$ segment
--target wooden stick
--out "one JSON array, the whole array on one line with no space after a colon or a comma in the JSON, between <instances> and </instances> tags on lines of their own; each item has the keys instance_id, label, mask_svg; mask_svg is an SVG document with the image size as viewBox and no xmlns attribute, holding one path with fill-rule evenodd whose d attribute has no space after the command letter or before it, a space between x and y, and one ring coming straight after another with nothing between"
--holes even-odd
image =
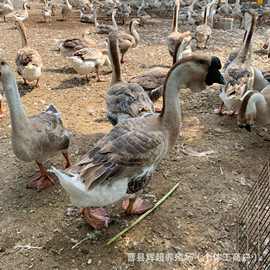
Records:
<instances>
[{"instance_id":1,"label":"wooden stick","mask_svg":"<svg viewBox=\"0 0 270 270\"><path fill-rule=\"evenodd\" d=\"M154 205L155 206L143 214L135 221L128 227L123 230L116 235L107 242L106 245L110 245L111 244L117 240L123 235L129 231L139 223L151 213L165 201L178 187L180 183L179 181L167 194L166 194Z\"/></svg>"}]
</instances>

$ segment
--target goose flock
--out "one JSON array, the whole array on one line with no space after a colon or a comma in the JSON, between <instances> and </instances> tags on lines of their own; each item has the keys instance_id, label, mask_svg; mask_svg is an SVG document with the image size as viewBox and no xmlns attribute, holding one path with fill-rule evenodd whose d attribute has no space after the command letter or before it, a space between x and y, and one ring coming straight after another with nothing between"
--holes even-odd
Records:
<instances>
[{"instance_id":1,"label":"goose flock","mask_svg":"<svg viewBox=\"0 0 270 270\"><path fill-rule=\"evenodd\" d=\"M87 222L95 229L100 229L110 223L110 219L104 208L120 200L124 200L123 207L128 214L141 214L149 209L149 204L134 195L148 184L154 171L175 144L178 139L182 113L180 103L180 90L188 88L194 91L200 91L213 84L220 84L221 106L215 111L219 114L229 113L237 116L239 127L250 131L255 124L269 124L270 114L270 84L265 72L252 65L252 38L256 28L258 14L252 9L246 10L242 13L239 0L232 9L227 0L223 5L217 0L210 1L197 14L196 1L192 2L187 12L187 22L194 24L192 31L180 32L178 26L181 0L175 0L171 31L166 40L168 51L172 59L172 66L157 66L150 68L141 74L136 74L128 81L123 80L122 67L129 56L128 52L139 45L141 38L138 25L153 24L154 19L145 10L146 4L144 0L137 11L137 16L130 17L132 12L127 4L116 1L109 7L112 24L102 23L99 17L99 2L84 3L80 10L79 20L83 23L93 23L96 33L100 35L106 44L106 48L97 45L90 37L91 33L87 30L81 38L72 38L56 42L61 55L78 74L89 80L90 75L95 71L97 82L101 81L100 70L105 66L112 68L111 81L105 97L107 117L113 128L102 138L77 162L72 164L69 157L69 150L71 135L64 125L59 110L52 104L38 115L28 116L22 103L14 74L9 64L3 56L0 61L0 79L9 109L12 129L11 136L13 150L17 158L25 162L36 162L39 172L27 186L40 191L54 185L57 178L74 206L81 208L81 212ZM25 84L30 84L34 87L39 87L39 82L43 72L42 58L37 50L29 45L27 30L25 24L29 17L28 10L31 6L24 1L22 10L16 10L10 0L4 0L0 4L0 14L5 21L12 19L21 39L21 48L17 51L16 62L17 72L22 78ZM248 21L241 46L238 50L232 51L223 67L219 57L206 54L203 50L208 46L216 18L240 18L240 26L247 16ZM68 0L64 0L58 6L50 0L46 0L40 14L46 23L53 23L52 17L60 15L60 20L68 20L73 8ZM60 153L64 156L65 162L64 169L44 166L46 160ZM129 31L120 31L115 17L119 13L122 24L129 20ZM264 48L270 56L270 36L267 32ZM154 103L162 97L162 109L155 109ZM3 103L0 98L0 118L5 117L2 109ZM199 26L194 23L199 18Z\"/></svg>"}]
</instances>

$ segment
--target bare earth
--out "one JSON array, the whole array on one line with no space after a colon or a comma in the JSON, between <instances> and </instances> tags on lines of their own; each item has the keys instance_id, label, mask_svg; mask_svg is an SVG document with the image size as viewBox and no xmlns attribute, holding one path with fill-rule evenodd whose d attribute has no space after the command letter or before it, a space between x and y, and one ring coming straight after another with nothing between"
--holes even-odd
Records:
<instances>
[{"instance_id":1,"label":"bare earth","mask_svg":"<svg viewBox=\"0 0 270 270\"><path fill-rule=\"evenodd\" d=\"M99 233L92 230L81 217L70 214L71 206L68 197L59 184L41 193L26 189L26 185L37 169L34 163L25 164L16 159L11 149L10 136L10 121L6 105L7 116L0 124L0 270L37 269L41 270L54 269L144 269L188 269L237 269L237 262L216 261L214 255L236 252L236 240L238 209L249 191L268 156L269 142L255 132L249 133L237 127L235 118L217 116L212 112L219 103L217 85L198 93L192 94L189 90L182 91L181 98L184 121L184 127L181 131L182 135L168 157L163 161L145 192L159 199L174 185L180 181L180 187L161 207L125 236L110 246L104 246L107 240L126 227L135 217L126 217L118 204L108 208L114 220L109 228ZM44 74L39 88L29 91L21 86L22 79L17 77L22 96L22 100L29 115L38 113L52 102L61 112L66 126L74 134L70 151L73 162L77 161L100 137L112 128L106 120L104 97L110 81L110 75L102 75L106 82L96 83L94 78L89 84L70 69L67 62L55 50L55 39L79 37L90 25L81 24L75 15L66 22L54 21L50 24L39 23L38 9L31 9L31 18L26 22L30 45L39 50L44 62ZM160 20L160 24L139 29L142 39L139 47L128 52L127 57L128 62L123 66L123 76L127 79L143 71L145 66L157 64L170 64L171 60L164 42L170 28L170 20ZM219 56L224 62L230 51L239 45L243 35L242 29L228 32L214 30L208 49L200 52ZM21 43L17 31L10 29L14 23L0 23L1 35L1 48L5 50L7 60L15 70L14 60ZM166 254L184 254L199 255L194 258L179 259L175 262L162 262L159 252ZM199 152L212 150L215 152L205 157L194 157L184 154L181 150L182 144ZM265 55L254 55L254 63L263 70L270 70L270 62ZM257 49L262 45L265 28L256 31L253 48ZM141 257L138 253L154 254L154 262L139 262ZM46 164L61 167L63 162L60 155ZM72 246L85 237L89 232L91 237L72 250ZM137 253L135 264L128 260L128 253ZM92 34L95 39L102 39L102 37ZM181 30L187 30L187 26L181 26Z\"/></svg>"}]
</instances>

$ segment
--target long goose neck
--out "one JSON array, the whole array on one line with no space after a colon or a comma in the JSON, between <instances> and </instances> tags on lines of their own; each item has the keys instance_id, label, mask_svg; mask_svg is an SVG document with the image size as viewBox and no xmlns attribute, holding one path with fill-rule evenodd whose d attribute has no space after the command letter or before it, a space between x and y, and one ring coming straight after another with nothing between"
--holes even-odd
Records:
<instances>
[{"instance_id":1,"label":"long goose neck","mask_svg":"<svg viewBox=\"0 0 270 270\"><path fill-rule=\"evenodd\" d=\"M203 23L206 24L207 24L207 15L208 11L207 13L208 10L207 5L204 10L204 16Z\"/></svg>"},{"instance_id":2,"label":"long goose neck","mask_svg":"<svg viewBox=\"0 0 270 270\"><path fill-rule=\"evenodd\" d=\"M14 133L18 133L28 125L28 119L24 110L19 93L16 82L14 74L10 71L11 72L8 72L6 76L2 76L2 81L3 87L7 100L8 105L9 107L11 120L12 130Z\"/></svg>"},{"instance_id":3,"label":"long goose neck","mask_svg":"<svg viewBox=\"0 0 270 270\"><path fill-rule=\"evenodd\" d=\"M176 64L170 71L168 75L164 86L163 99L163 106L162 111L160 114L160 118L162 123L168 130L170 134L170 142L172 146L175 142L179 132L179 127L181 119L181 109L178 94L180 88L184 88L186 84L185 78L188 78L188 75L184 65L180 64Z\"/></svg>"},{"instance_id":4,"label":"long goose neck","mask_svg":"<svg viewBox=\"0 0 270 270\"><path fill-rule=\"evenodd\" d=\"M254 14L252 14L252 19L250 28L245 38L244 44L243 45L238 55L238 58L242 64L243 63L246 61L247 57L250 47L253 34L254 30L255 32L256 20L256 15Z\"/></svg>"},{"instance_id":5,"label":"long goose neck","mask_svg":"<svg viewBox=\"0 0 270 270\"><path fill-rule=\"evenodd\" d=\"M111 85L113 85L117 83L122 81L121 70L119 46L118 45L118 41L117 37L111 38L110 36L109 39L108 46L109 52L109 56L112 66L112 76Z\"/></svg>"},{"instance_id":6,"label":"long goose neck","mask_svg":"<svg viewBox=\"0 0 270 270\"><path fill-rule=\"evenodd\" d=\"M97 20L97 13L95 8L94 11L94 24L96 29L99 25L98 21Z\"/></svg>"},{"instance_id":7,"label":"long goose neck","mask_svg":"<svg viewBox=\"0 0 270 270\"><path fill-rule=\"evenodd\" d=\"M139 33L138 33L136 28L135 26L135 22L133 21L132 20L129 26L129 29L131 34L134 38L136 43L135 46L137 46L140 40L140 38Z\"/></svg>"},{"instance_id":8,"label":"long goose neck","mask_svg":"<svg viewBox=\"0 0 270 270\"><path fill-rule=\"evenodd\" d=\"M115 31L118 31L118 27L115 17L116 13L115 15L115 11L113 11L112 14L112 24Z\"/></svg>"},{"instance_id":9,"label":"long goose neck","mask_svg":"<svg viewBox=\"0 0 270 270\"><path fill-rule=\"evenodd\" d=\"M179 14L180 4L180 0L176 0L175 5L173 16L172 28L172 32L177 32L178 30L178 20Z\"/></svg>"},{"instance_id":10,"label":"long goose neck","mask_svg":"<svg viewBox=\"0 0 270 270\"><path fill-rule=\"evenodd\" d=\"M23 48L28 46L28 42L26 34L26 30L23 24L24 23L19 22L17 23L18 27L18 30L20 34L21 37L22 47Z\"/></svg>"}]
</instances>

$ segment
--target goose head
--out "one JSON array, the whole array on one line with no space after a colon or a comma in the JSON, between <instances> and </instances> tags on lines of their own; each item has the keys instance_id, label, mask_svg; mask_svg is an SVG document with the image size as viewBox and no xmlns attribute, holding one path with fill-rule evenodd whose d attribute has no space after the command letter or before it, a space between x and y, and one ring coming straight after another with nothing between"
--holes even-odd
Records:
<instances>
[{"instance_id":1,"label":"goose head","mask_svg":"<svg viewBox=\"0 0 270 270\"><path fill-rule=\"evenodd\" d=\"M29 10L31 9L30 5L26 2L24 2L23 7L24 10L30 9Z\"/></svg>"},{"instance_id":2,"label":"goose head","mask_svg":"<svg viewBox=\"0 0 270 270\"><path fill-rule=\"evenodd\" d=\"M207 73L205 81L206 85L213 85L211 84L216 83L220 84L225 85L226 82L225 81L219 70L222 68L221 62L219 58L215 56L213 56L210 61L211 61L208 69L208 73Z\"/></svg>"}]
</instances>

